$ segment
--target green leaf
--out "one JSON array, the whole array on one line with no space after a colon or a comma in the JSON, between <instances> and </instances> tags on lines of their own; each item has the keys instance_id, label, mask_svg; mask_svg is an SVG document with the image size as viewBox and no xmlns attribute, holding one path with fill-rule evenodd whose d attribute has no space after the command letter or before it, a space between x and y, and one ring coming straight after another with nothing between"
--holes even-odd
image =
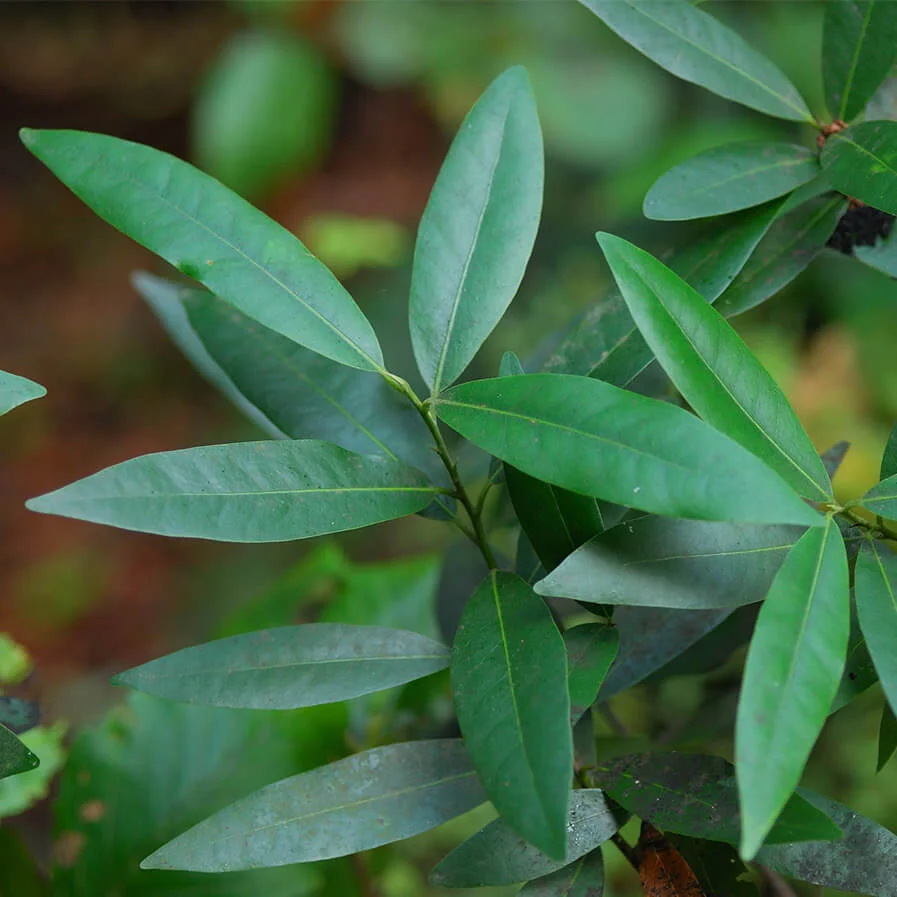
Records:
<instances>
[{"instance_id":1,"label":"green leaf","mask_svg":"<svg viewBox=\"0 0 897 897\"><path fill-rule=\"evenodd\" d=\"M39 766L21 774L8 777L0 781L0 820L21 814L48 797L53 781L65 764L67 757L66 743L68 724L60 720L49 726L30 728L22 737L22 744L41 760Z\"/></svg>"},{"instance_id":2,"label":"green leaf","mask_svg":"<svg viewBox=\"0 0 897 897\"><path fill-rule=\"evenodd\" d=\"M22 129L21 136L24 145L100 217L263 325L310 349L348 366L371 371L383 371L382 353L373 330L355 302L334 277L291 233L209 176L173 156L148 147L104 135L83 132Z\"/></svg>"},{"instance_id":3,"label":"green leaf","mask_svg":"<svg viewBox=\"0 0 897 897\"><path fill-rule=\"evenodd\" d=\"M544 854L518 835L501 819L495 820L449 853L431 872L430 881L433 885L452 888L494 886L526 881L554 873L593 850L616 833L628 816L608 803L603 793L596 789L581 789L573 792L568 823L565 829L566 859L559 861Z\"/></svg>"},{"instance_id":4,"label":"green leaf","mask_svg":"<svg viewBox=\"0 0 897 897\"><path fill-rule=\"evenodd\" d=\"M801 843L766 846L758 853L757 862L781 874L807 882L846 891L855 891L875 897L897 897L897 836L887 829L838 802L801 788L798 794L828 816L844 831L843 839L831 842L809 841Z\"/></svg>"},{"instance_id":5,"label":"green leaf","mask_svg":"<svg viewBox=\"0 0 897 897\"><path fill-rule=\"evenodd\" d=\"M776 66L746 43L740 36L686 0L580 0L621 37L660 66L686 81L697 84L721 96L775 117L815 124L814 119L796 89Z\"/></svg>"},{"instance_id":6,"label":"green leaf","mask_svg":"<svg viewBox=\"0 0 897 897\"><path fill-rule=\"evenodd\" d=\"M891 232L885 237L881 239L876 239L874 245L854 245L852 255L864 264L891 277L897 277L897 232L892 228Z\"/></svg>"},{"instance_id":7,"label":"green leaf","mask_svg":"<svg viewBox=\"0 0 897 897\"><path fill-rule=\"evenodd\" d=\"M715 147L694 156L666 172L652 185L644 200L643 215L654 220L683 220L720 215L755 206L783 195L814 178L820 172L816 155L804 147L785 143L742 142Z\"/></svg>"},{"instance_id":8,"label":"green leaf","mask_svg":"<svg viewBox=\"0 0 897 897\"><path fill-rule=\"evenodd\" d=\"M596 499L566 490L529 476L507 463L504 467L506 486L517 518L546 570L553 569L566 557L605 527Z\"/></svg>"},{"instance_id":9,"label":"green leaf","mask_svg":"<svg viewBox=\"0 0 897 897\"><path fill-rule=\"evenodd\" d=\"M731 608L716 610L679 610L660 608L622 606L614 612L614 625L620 633L620 646L617 657L599 693L599 700L604 701L645 679L688 650L726 621L733 612Z\"/></svg>"},{"instance_id":10,"label":"green leaf","mask_svg":"<svg viewBox=\"0 0 897 897\"><path fill-rule=\"evenodd\" d=\"M414 513L424 507L436 493L419 472L389 459L357 455L327 443L309 440L247 443L204 447L145 455L111 467L26 503L31 510L95 522L141 532L239 542L286 541L357 528Z\"/></svg>"},{"instance_id":11,"label":"green leaf","mask_svg":"<svg viewBox=\"0 0 897 897\"><path fill-rule=\"evenodd\" d=\"M574 725L586 712L596 700L598 693L617 654L620 640L619 632L615 627L600 623L587 623L570 628L564 632L568 666L568 685L571 707L571 721Z\"/></svg>"},{"instance_id":12,"label":"green leaf","mask_svg":"<svg viewBox=\"0 0 897 897\"><path fill-rule=\"evenodd\" d=\"M882 542L866 540L861 546L854 568L855 597L860 626L885 695L892 708L897 707L897 593L897 556Z\"/></svg>"},{"instance_id":13,"label":"green leaf","mask_svg":"<svg viewBox=\"0 0 897 897\"><path fill-rule=\"evenodd\" d=\"M548 372L586 374L625 387L651 362L653 354L636 328L622 296L616 291L611 291L590 310L556 350L544 367ZM762 206L732 215L725 222L717 221L700 236L664 256L665 263L699 292L709 302L714 302L736 277L782 208L782 201L773 201Z\"/></svg>"},{"instance_id":14,"label":"green leaf","mask_svg":"<svg viewBox=\"0 0 897 897\"><path fill-rule=\"evenodd\" d=\"M7 827L0 830L0 866L3 870L4 889L11 895L18 897L50 897L50 885L38 864L32 856L24 838L16 830Z\"/></svg>"},{"instance_id":15,"label":"green leaf","mask_svg":"<svg viewBox=\"0 0 897 897\"><path fill-rule=\"evenodd\" d=\"M204 872L221 872L308 862L351 854L418 835L474 808L486 799L461 740L447 739L396 744L371 749L328 765L269 785L211 816L154 852L141 863L143 869L180 869Z\"/></svg>"},{"instance_id":16,"label":"green leaf","mask_svg":"<svg viewBox=\"0 0 897 897\"><path fill-rule=\"evenodd\" d=\"M872 121L858 124L831 136L824 145L820 158L822 166L832 186L841 193L853 197L890 214L897 214L897 121Z\"/></svg>"},{"instance_id":17,"label":"green leaf","mask_svg":"<svg viewBox=\"0 0 897 897\"><path fill-rule=\"evenodd\" d=\"M0 370L0 415L4 414L22 404L46 395L46 390L43 386L23 377Z\"/></svg>"},{"instance_id":18,"label":"green leaf","mask_svg":"<svg viewBox=\"0 0 897 897\"><path fill-rule=\"evenodd\" d=\"M880 480L884 480L897 474L897 424L896 422L889 435L882 457L880 469Z\"/></svg>"},{"instance_id":19,"label":"green leaf","mask_svg":"<svg viewBox=\"0 0 897 897\"><path fill-rule=\"evenodd\" d=\"M761 612L748 654L736 722L735 751L743 829L739 851L744 859L753 859L799 780L804 764L826 720L842 674L849 633L849 589L846 553L839 529L830 519L824 529L812 528L795 545L776 576Z\"/></svg>"},{"instance_id":20,"label":"green leaf","mask_svg":"<svg viewBox=\"0 0 897 897\"><path fill-rule=\"evenodd\" d=\"M751 351L715 309L681 279L646 252L617 237L601 232L597 238L637 326L682 396L712 426L733 439L773 469L800 494L819 501L831 498L831 483L820 458L782 392Z\"/></svg>"},{"instance_id":21,"label":"green leaf","mask_svg":"<svg viewBox=\"0 0 897 897\"><path fill-rule=\"evenodd\" d=\"M554 859L564 860L573 760L566 650L548 607L521 578L509 573L492 571L466 604L454 642L451 666L452 689L459 726L488 795L508 826Z\"/></svg>"},{"instance_id":22,"label":"green leaf","mask_svg":"<svg viewBox=\"0 0 897 897\"><path fill-rule=\"evenodd\" d=\"M801 273L824 247L837 225L848 202L841 196L824 195L810 200L774 223L757 246L756 250L714 306L726 318L740 314L760 304L777 293Z\"/></svg>"},{"instance_id":23,"label":"green leaf","mask_svg":"<svg viewBox=\"0 0 897 897\"><path fill-rule=\"evenodd\" d=\"M35 769L39 764L39 758L29 750L6 726L0 725L0 779Z\"/></svg>"},{"instance_id":24,"label":"green leaf","mask_svg":"<svg viewBox=\"0 0 897 897\"><path fill-rule=\"evenodd\" d=\"M844 672L830 710L830 715L843 708L877 682L878 678L863 635L861 631L854 601L851 605L850 626Z\"/></svg>"},{"instance_id":25,"label":"green leaf","mask_svg":"<svg viewBox=\"0 0 897 897\"><path fill-rule=\"evenodd\" d=\"M850 447L850 443L846 441L839 441L821 454L821 460L830 480L833 479L841 465Z\"/></svg>"},{"instance_id":26,"label":"green leaf","mask_svg":"<svg viewBox=\"0 0 897 897\"><path fill-rule=\"evenodd\" d=\"M441 419L466 438L529 475L579 493L647 511L685 518L814 525L824 522L781 479L747 451L680 408L616 388L596 379L554 374L535 374L464 383L444 393L434 405ZM740 482L740 490L731 490L732 481Z\"/></svg>"},{"instance_id":27,"label":"green leaf","mask_svg":"<svg viewBox=\"0 0 897 897\"><path fill-rule=\"evenodd\" d=\"M860 501L861 505L876 514L892 519L897 519L897 474L893 474L872 487L863 497Z\"/></svg>"},{"instance_id":28,"label":"green leaf","mask_svg":"<svg viewBox=\"0 0 897 897\"><path fill-rule=\"evenodd\" d=\"M759 897L758 888L752 880L750 872L738 856L737 851L728 844L692 838L674 833L665 833L666 837L685 859L706 894L726 895L724 897Z\"/></svg>"},{"instance_id":29,"label":"green leaf","mask_svg":"<svg viewBox=\"0 0 897 897\"><path fill-rule=\"evenodd\" d=\"M507 309L519 286L534 243L541 212L544 168L542 140L536 107L524 69L515 66L494 81L464 120L445 160L420 223L414 257L409 311L413 349L420 371L435 395L462 373Z\"/></svg>"},{"instance_id":30,"label":"green leaf","mask_svg":"<svg viewBox=\"0 0 897 897\"><path fill-rule=\"evenodd\" d=\"M748 525L704 522L651 516L644 516L626 521L596 537L577 550L535 587L538 594L563 597L601 604L699 609L734 607L763 600L777 571L803 531L797 527Z\"/></svg>"},{"instance_id":31,"label":"green leaf","mask_svg":"<svg viewBox=\"0 0 897 897\"><path fill-rule=\"evenodd\" d=\"M409 682L449 666L449 651L442 645L416 633L388 628L334 623L317 623L257 631L187 648L119 674L114 682L171 700L222 707L262 709L293 709L346 700Z\"/></svg>"},{"instance_id":32,"label":"green leaf","mask_svg":"<svg viewBox=\"0 0 897 897\"><path fill-rule=\"evenodd\" d=\"M885 701L882 708L879 731L877 765L876 769L879 773L892 757L897 747L897 718L889 703Z\"/></svg>"},{"instance_id":33,"label":"green leaf","mask_svg":"<svg viewBox=\"0 0 897 897\"><path fill-rule=\"evenodd\" d=\"M560 870L544 877L530 881L518 892L521 897L602 897L604 884L604 864L601 850L595 850Z\"/></svg>"},{"instance_id":34,"label":"green leaf","mask_svg":"<svg viewBox=\"0 0 897 897\"><path fill-rule=\"evenodd\" d=\"M739 841L739 820L735 768L721 757L670 752L636 754L600 763L589 773L591 780L622 806L638 817L648 819L658 828L692 837L735 844ZM766 836L770 844L815 839L832 840L841 837L841 832L828 817L797 795L789 795Z\"/></svg>"},{"instance_id":35,"label":"green leaf","mask_svg":"<svg viewBox=\"0 0 897 897\"><path fill-rule=\"evenodd\" d=\"M897 59L897 19L893 5L885 0L828 0L825 13L822 51L824 88L829 109L836 119L848 121L860 114Z\"/></svg>"}]
</instances>

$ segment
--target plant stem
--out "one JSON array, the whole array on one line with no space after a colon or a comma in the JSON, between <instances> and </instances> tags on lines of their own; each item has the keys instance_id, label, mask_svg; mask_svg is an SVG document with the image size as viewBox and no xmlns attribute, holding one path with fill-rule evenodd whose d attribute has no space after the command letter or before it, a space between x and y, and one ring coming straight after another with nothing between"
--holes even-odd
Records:
<instances>
[{"instance_id":1,"label":"plant stem","mask_svg":"<svg viewBox=\"0 0 897 897\"><path fill-rule=\"evenodd\" d=\"M876 517L876 522L872 522L855 512L849 506L840 509L839 513L848 519L855 525L866 531L876 531L884 538L893 541L897 541L897 531L886 524L880 516Z\"/></svg>"},{"instance_id":2,"label":"plant stem","mask_svg":"<svg viewBox=\"0 0 897 897\"><path fill-rule=\"evenodd\" d=\"M635 871L639 872L640 867L639 856L637 849L633 848L619 833L615 833L611 838L612 843L617 847Z\"/></svg>"}]
</instances>

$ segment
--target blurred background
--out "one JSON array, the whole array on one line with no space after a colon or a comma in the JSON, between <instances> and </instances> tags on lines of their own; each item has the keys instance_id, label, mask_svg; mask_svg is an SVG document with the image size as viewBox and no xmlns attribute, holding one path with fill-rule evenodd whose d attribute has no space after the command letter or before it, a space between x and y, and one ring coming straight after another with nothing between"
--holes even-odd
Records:
<instances>
[{"instance_id":1,"label":"blurred background","mask_svg":"<svg viewBox=\"0 0 897 897\"><path fill-rule=\"evenodd\" d=\"M731 140L772 138L812 145L816 134L797 124L772 121L672 78L625 45L584 8L566 0L375 0L283 2L70 2L0 4L0 367L44 383L49 396L14 412L0 427L0 629L29 651L34 671L11 691L41 700L45 723L35 736L43 771L0 784L0 841L0 895L45 893L25 854L36 856L41 875L54 868L53 893L77 895L190 894L321 894L399 897L427 894L427 868L485 817L356 858L258 875L205 878L136 871L139 858L205 814L269 781L384 741L444 733L452 718L445 677L382 698L271 717L189 709L131 697L107 685L111 674L175 649L226 633L299 620L326 619L384 623L436 634L434 602L442 554L451 547L448 528L419 517L321 543L248 547L162 539L27 513L23 500L140 453L262 437L187 364L129 283L134 269L165 273L153 257L96 218L20 145L18 127L79 128L139 141L189 159L280 220L341 277L378 330L392 370L413 376L405 310L416 225L454 130L482 90L503 68L522 62L533 83L547 146L544 220L524 287L471 373L491 376L507 348L531 358L576 315L596 302L610 281L593 232L609 230L657 252L684 239L680 226L645 221L640 212L642 197L657 175L696 152ZM786 390L820 451L845 437L853 443L835 483L841 498L854 498L876 481L881 450L897 414L897 286L891 279L829 249L776 298L738 320L737 327ZM876 686L833 719L806 782L897 828L897 772L873 773L881 698ZM820 71L822 2L706 2L705 6L777 62L824 119ZM700 705L703 679L683 676L632 690L615 708L635 734L655 735ZM608 884L610 896L634 894L633 874L614 858ZM442 588L461 592L471 578L456 557ZM726 753L728 732L702 743ZM262 745L267 753L262 769L248 759ZM71 747L69 766L51 781ZM208 784L226 778L226 794Z\"/></svg>"}]
</instances>

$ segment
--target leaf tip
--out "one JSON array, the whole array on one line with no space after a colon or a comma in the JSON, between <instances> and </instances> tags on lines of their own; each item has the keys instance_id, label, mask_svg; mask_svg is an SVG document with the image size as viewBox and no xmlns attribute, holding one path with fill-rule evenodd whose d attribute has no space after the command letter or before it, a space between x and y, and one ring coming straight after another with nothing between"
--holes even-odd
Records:
<instances>
[{"instance_id":1,"label":"leaf tip","mask_svg":"<svg viewBox=\"0 0 897 897\"><path fill-rule=\"evenodd\" d=\"M21 141L26 148L31 149L37 143L40 132L31 128L23 127L19 129L19 137Z\"/></svg>"}]
</instances>

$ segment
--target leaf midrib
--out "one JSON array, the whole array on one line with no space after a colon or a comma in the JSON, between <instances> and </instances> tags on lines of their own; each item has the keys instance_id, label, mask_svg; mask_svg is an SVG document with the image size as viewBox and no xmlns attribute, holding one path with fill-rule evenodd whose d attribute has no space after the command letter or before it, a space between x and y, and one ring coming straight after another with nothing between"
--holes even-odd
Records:
<instances>
[{"instance_id":1,"label":"leaf midrib","mask_svg":"<svg viewBox=\"0 0 897 897\"><path fill-rule=\"evenodd\" d=\"M875 0L869 0L867 5L860 32L848 70L847 77L843 91L841 105L838 116L839 119L844 120L848 103L859 61L862 46L865 40L869 22L874 8Z\"/></svg>"}]
</instances>

